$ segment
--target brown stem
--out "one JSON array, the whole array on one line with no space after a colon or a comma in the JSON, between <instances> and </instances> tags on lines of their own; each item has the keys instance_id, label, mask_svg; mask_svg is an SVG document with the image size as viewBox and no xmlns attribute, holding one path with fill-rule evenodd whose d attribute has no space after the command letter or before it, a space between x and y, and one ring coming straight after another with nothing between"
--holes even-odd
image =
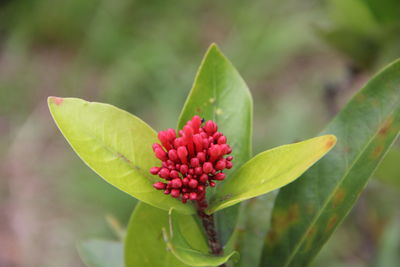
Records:
<instances>
[{"instance_id":1,"label":"brown stem","mask_svg":"<svg viewBox=\"0 0 400 267\"><path fill-rule=\"evenodd\" d=\"M198 203L198 214L201 219L207 238L208 244L210 248L213 255L223 255L223 248L218 238L214 221L214 217L211 213L211 215L206 214L204 209L205 203ZM225 266L227 265L223 264L218 267L227 267Z\"/></svg>"}]
</instances>

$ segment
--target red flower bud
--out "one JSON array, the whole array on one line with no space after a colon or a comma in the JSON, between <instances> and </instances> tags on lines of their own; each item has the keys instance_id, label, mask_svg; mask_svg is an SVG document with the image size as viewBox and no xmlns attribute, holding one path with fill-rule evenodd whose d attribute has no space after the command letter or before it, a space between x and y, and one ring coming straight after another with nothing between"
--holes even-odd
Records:
<instances>
[{"instance_id":1,"label":"red flower bud","mask_svg":"<svg viewBox=\"0 0 400 267\"><path fill-rule=\"evenodd\" d=\"M180 172L183 174L187 174L189 169L187 165L183 164L180 166Z\"/></svg>"},{"instance_id":2,"label":"red flower bud","mask_svg":"<svg viewBox=\"0 0 400 267\"><path fill-rule=\"evenodd\" d=\"M202 141L203 139L200 134L195 134L193 137L193 141L195 145L196 149L197 153L198 152L202 151L203 147L203 143Z\"/></svg>"},{"instance_id":3,"label":"red flower bud","mask_svg":"<svg viewBox=\"0 0 400 267\"><path fill-rule=\"evenodd\" d=\"M182 187L182 183L181 179L177 178L173 179L171 182L171 186L174 188L180 188Z\"/></svg>"},{"instance_id":4,"label":"red flower bud","mask_svg":"<svg viewBox=\"0 0 400 267\"><path fill-rule=\"evenodd\" d=\"M196 167L200 166L200 162L198 158L191 158L190 163L190 164L192 167Z\"/></svg>"},{"instance_id":5,"label":"red flower bud","mask_svg":"<svg viewBox=\"0 0 400 267\"><path fill-rule=\"evenodd\" d=\"M166 168L162 168L159 172L159 176L162 178L167 179L169 177L170 171Z\"/></svg>"},{"instance_id":6,"label":"red flower bud","mask_svg":"<svg viewBox=\"0 0 400 267\"><path fill-rule=\"evenodd\" d=\"M173 141L176 137L176 133L174 129L170 128L167 130L168 135L168 139L170 142L174 142Z\"/></svg>"},{"instance_id":7,"label":"red flower bud","mask_svg":"<svg viewBox=\"0 0 400 267\"><path fill-rule=\"evenodd\" d=\"M176 150L174 149L172 149L168 151L168 155L169 159L175 162L177 162L178 158L178 155Z\"/></svg>"},{"instance_id":8,"label":"red flower bud","mask_svg":"<svg viewBox=\"0 0 400 267\"><path fill-rule=\"evenodd\" d=\"M203 171L206 173L211 173L213 169L213 167L212 163L209 162L205 162L203 165Z\"/></svg>"},{"instance_id":9,"label":"red flower bud","mask_svg":"<svg viewBox=\"0 0 400 267\"><path fill-rule=\"evenodd\" d=\"M223 136L222 133L218 132L217 132L213 134L213 139L217 141L219 138Z\"/></svg>"},{"instance_id":10,"label":"red flower bud","mask_svg":"<svg viewBox=\"0 0 400 267\"><path fill-rule=\"evenodd\" d=\"M165 147L168 151L171 147L169 143L169 137L167 132L165 131L160 131L158 134L158 138L161 142L164 147Z\"/></svg>"},{"instance_id":11,"label":"red flower bud","mask_svg":"<svg viewBox=\"0 0 400 267\"><path fill-rule=\"evenodd\" d=\"M206 154L203 152L198 152L197 155L197 157L201 163L205 162L206 160Z\"/></svg>"},{"instance_id":12,"label":"red flower bud","mask_svg":"<svg viewBox=\"0 0 400 267\"><path fill-rule=\"evenodd\" d=\"M161 182L157 182L153 184L153 187L157 189L158 190L162 190L166 188L166 184L165 184Z\"/></svg>"},{"instance_id":13,"label":"red flower bud","mask_svg":"<svg viewBox=\"0 0 400 267\"><path fill-rule=\"evenodd\" d=\"M204 128L208 135L212 136L217 130L218 129L217 124L210 120L208 121L207 121Z\"/></svg>"},{"instance_id":14,"label":"red flower bud","mask_svg":"<svg viewBox=\"0 0 400 267\"><path fill-rule=\"evenodd\" d=\"M172 189L170 195L175 198L178 198L180 194L180 191L177 189Z\"/></svg>"},{"instance_id":15,"label":"red flower bud","mask_svg":"<svg viewBox=\"0 0 400 267\"><path fill-rule=\"evenodd\" d=\"M170 173L169 177L170 176L172 178L179 178L179 172L176 170L171 170Z\"/></svg>"},{"instance_id":16,"label":"red flower bud","mask_svg":"<svg viewBox=\"0 0 400 267\"><path fill-rule=\"evenodd\" d=\"M150 169L150 173L154 175L157 175L160 170L160 168L158 167L153 167Z\"/></svg>"},{"instance_id":17,"label":"red flower bud","mask_svg":"<svg viewBox=\"0 0 400 267\"><path fill-rule=\"evenodd\" d=\"M200 116L196 115L192 118L192 121L191 119L193 129L196 134L199 130L199 126L200 127L202 122Z\"/></svg>"},{"instance_id":18,"label":"red flower bud","mask_svg":"<svg viewBox=\"0 0 400 267\"><path fill-rule=\"evenodd\" d=\"M199 208L207 208L207 203L205 202L207 186L216 187L216 181L225 180L225 174L221 171L232 168L233 156L223 157L233 151L227 143L227 138L219 131L216 123L212 121L208 121L203 125L202 120L197 114L179 131L179 137L178 138L175 130L170 128L166 131L162 131L158 133L158 137L162 145L156 143L152 146L156 157L161 160L161 167L154 167L150 169L150 173L165 179L168 183L158 182L153 184L154 189L164 190L164 194L169 194L175 198L180 198L184 204L189 200L196 201Z\"/></svg>"},{"instance_id":19,"label":"red flower bud","mask_svg":"<svg viewBox=\"0 0 400 267\"><path fill-rule=\"evenodd\" d=\"M194 189L195 188L198 186L198 181L194 179L191 179L188 184L189 186L190 187Z\"/></svg>"},{"instance_id":20,"label":"red flower bud","mask_svg":"<svg viewBox=\"0 0 400 267\"><path fill-rule=\"evenodd\" d=\"M181 146L179 148L178 146L177 153L179 158L183 164L186 164L187 162L187 158L188 152L186 148L187 147Z\"/></svg>"},{"instance_id":21,"label":"red flower bud","mask_svg":"<svg viewBox=\"0 0 400 267\"><path fill-rule=\"evenodd\" d=\"M196 167L194 171L194 172L196 175L200 175L204 172L203 171L202 167Z\"/></svg>"},{"instance_id":22,"label":"red flower bud","mask_svg":"<svg viewBox=\"0 0 400 267\"><path fill-rule=\"evenodd\" d=\"M208 181L209 177L207 174L203 174L201 175L199 180L201 181L199 182L206 183Z\"/></svg>"},{"instance_id":23,"label":"red flower bud","mask_svg":"<svg viewBox=\"0 0 400 267\"><path fill-rule=\"evenodd\" d=\"M220 136L218 139L217 143L220 144L226 144L227 140L228 139L224 136Z\"/></svg>"},{"instance_id":24,"label":"red flower bud","mask_svg":"<svg viewBox=\"0 0 400 267\"><path fill-rule=\"evenodd\" d=\"M226 165L226 161L223 159L221 160L219 160L215 165L215 169L217 170L221 170L225 169Z\"/></svg>"},{"instance_id":25,"label":"red flower bud","mask_svg":"<svg viewBox=\"0 0 400 267\"><path fill-rule=\"evenodd\" d=\"M166 161L167 160L167 156L166 152L162 149L160 148L156 148L155 150L155 154L157 158L163 161Z\"/></svg>"},{"instance_id":26,"label":"red flower bud","mask_svg":"<svg viewBox=\"0 0 400 267\"><path fill-rule=\"evenodd\" d=\"M214 177L215 180L224 180L225 178L225 174L223 173L217 173Z\"/></svg>"},{"instance_id":27,"label":"red flower bud","mask_svg":"<svg viewBox=\"0 0 400 267\"><path fill-rule=\"evenodd\" d=\"M226 167L227 169L231 169L233 165L231 161L227 161L226 163Z\"/></svg>"},{"instance_id":28,"label":"red flower bud","mask_svg":"<svg viewBox=\"0 0 400 267\"><path fill-rule=\"evenodd\" d=\"M191 192L189 197L190 197L191 200L196 200L197 198L197 193L195 192Z\"/></svg>"}]
</instances>

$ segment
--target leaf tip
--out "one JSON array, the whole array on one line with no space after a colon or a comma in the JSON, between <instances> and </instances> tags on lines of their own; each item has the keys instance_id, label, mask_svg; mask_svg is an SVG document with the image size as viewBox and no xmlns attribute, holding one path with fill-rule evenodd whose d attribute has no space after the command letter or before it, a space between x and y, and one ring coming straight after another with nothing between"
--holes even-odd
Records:
<instances>
[{"instance_id":1,"label":"leaf tip","mask_svg":"<svg viewBox=\"0 0 400 267\"><path fill-rule=\"evenodd\" d=\"M335 146L337 142L337 137L334 135L327 135L326 137L325 146L326 150L329 150Z\"/></svg>"},{"instance_id":2,"label":"leaf tip","mask_svg":"<svg viewBox=\"0 0 400 267\"><path fill-rule=\"evenodd\" d=\"M54 103L55 104L58 106L61 105L64 100L64 98L53 96L49 96L47 99L49 105Z\"/></svg>"}]
</instances>

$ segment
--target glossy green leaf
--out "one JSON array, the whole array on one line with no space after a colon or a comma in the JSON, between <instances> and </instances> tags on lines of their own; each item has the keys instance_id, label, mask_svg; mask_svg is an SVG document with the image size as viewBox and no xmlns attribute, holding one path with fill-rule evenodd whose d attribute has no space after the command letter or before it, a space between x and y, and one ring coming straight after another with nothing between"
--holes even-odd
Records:
<instances>
[{"instance_id":1,"label":"glossy green leaf","mask_svg":"<svg viewBox=\"0 0 400 267\"><path fill-rule=\"evenodd\" d=\"M169 231L165 227L163 231L165 240L167 244L168 249L179 259L190 266L218 266L223 264L229 260L233 255L237 256L237 252L233 251L224 251L224 255L217 256L212 254L205 250L201 251L193 247L191 242L184 237L183 233L187 233L185 229L181 229L180 223L181 219L181 215L178 214L171 209L169 215L170 223Z\"/></svg>"},{"instance_id":2,"label":"glossy green leaf","mask_svg":"<svg viewBox=\"0 0 400 267\"><path fill-rule=\"evenodd\" d=\"M328 152L335 145L336 141L335 136L329 135L317 137L301 142L282 146L260 153L246 163L228 180L223 185L219 187L207 210L208 213L213 213L218 210L228 207L242 201L267 193L284 186L292 182L296 179Z\"/></svg>"},{"instance_id":3,"label":"glossy green leaf","mask_svg":"<svg viewBox=\"0 0 400 267\"><path fill-rule=\"evenodd\" d=\"M219 126L219 131L223 132L227 137L228 143L233 149L232 155L234 156L234 167L226 173L229 181L232 172L243 164L251 157L252 114L252 98L247 86L237 71L231 63L221 52L216 45L211 45L204 57L195 79L194 83L184 106L179 120L178 127L181 128L196 114L207 120L213 119ZM233 230L237 219L238 207L233 207L223 211L216 215L216 223L223 242L227 242Z\"/></svg>"},{"instance_id":4,"label":"glossy green leaf","mask_svg":"<svg viewBox=\"0 0 400 267\"><path fill-rule=\"evenodd\" d=\"M142 201L161 209L168 210L172 207L183 213L190 214L194 212L193 205L185 205L176 199L172 198L153 188L152 185L158 178L149 174L149 169L154 166L159 165L159 160L153 155L152 146L157 140L156 134L153 129L141 120L127 112L107 104L89 102L75 98L67 98L49 97L48 102L51 113L57 125L73 149L90 168L112 185Z\"/></svg>"},{"instance_id":5,"label":"glossy green leaf","mask_svg":"<svg viewBox=\"0 0 400 267\"><path fill-rule=\"evenodd\" d=\"M372 174L398 135L400 128L400 61L396 61L374 77L360 92L356 94L348 104L336 117L324 132L335 134L338 139L338 144L330 153L307 172L297 181L281 189L277 198L273 213L271 230L266 238L266 242L262 266L307 266L351 209Z\"/></svg>"},{"instance_id":6,"label":"glossy green leaf","mask_svg":"<svg viewBox=\"0 0 400 267\"><path fill-rule=\"evenodd\" d=\"M96 240L89 240L82 243L78 245L78 250L80 255L86 266L91 267L124 267L123 260L123 244L119 242L114 241Z\"/></svg>"},{"instance_id":7,"label":"glossy green leaf","mask_svg":"<svg viewBox=\"0 0 400 267\"><path fill-rule=\"evenodd\" d=\"M125 267L150 266L179 267L184 267L189 266L176 258L167 248L163 238L162 229L169 229L169 219L168 212L151 206L144 203L140 202L136 207L131 217L128 227L125 243ZM201 251L206 252L208 249L206 241L204 236L193 216L180 214L177 213L177 220L180 226L185 232L185 237L192 246Z\"/></svg>"}]
</instances>

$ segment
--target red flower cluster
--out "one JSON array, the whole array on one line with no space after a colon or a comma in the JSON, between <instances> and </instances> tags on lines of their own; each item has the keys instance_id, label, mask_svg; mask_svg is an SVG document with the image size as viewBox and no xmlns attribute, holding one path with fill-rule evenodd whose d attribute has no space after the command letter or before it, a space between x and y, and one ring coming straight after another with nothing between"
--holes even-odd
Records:
<instances>
[{"instance_id":1,"label":"red flower cluster","mask_svg":"<svg viewBox=\"0 0 400 267\"><path fill-rule=\"evenodd\" d=\"M232 168L232 156L223 157L233 151L227 143L227 138L221 133L217 131L218 127L216 123L210 120L206 122L203 127L203 122L199 116L194 116L179 132L179 137L176 136L175 130L170 128L166 131L159 131L158 137L162 145L155 143L153 149L156 157L162 161L162 167L151 167L150 174L157 175L166 180L165 182L157 182L153 184L154 188L161 190L175 198L181 197L182 202L185 203L189 200L197 201L199 203L203 203L205 199L206 188L209 184L212 188L216 185L215 181L220 181L225 179L225 174L221 171Z\"/></svg>"}]
</instances>

